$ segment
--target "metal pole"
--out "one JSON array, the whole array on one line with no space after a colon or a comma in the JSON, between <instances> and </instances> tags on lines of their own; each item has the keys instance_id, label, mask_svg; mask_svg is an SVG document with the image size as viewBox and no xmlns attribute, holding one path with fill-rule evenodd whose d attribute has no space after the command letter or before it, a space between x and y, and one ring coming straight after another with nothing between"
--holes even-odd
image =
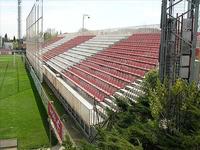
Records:
<instances>
[{"instance_id":1,"label":"metal pole","mask_svg":"<svg viewBox=\"0 0 200 150\"><path fill-rule=\"evenodd\" d=\"M84 19L85 15L83 15L82 22L82 31L84 31Z\"/></svg>"},{"instance_id":2,"label":"metal pole","mask_svg":"<svg viewBox=\"0 0 200 150\"><path fill-rule=\"evenodd\" d=\"M88 17L88 20L90 18L88 14L83 14L82 23L82 31L84 31L85 25L84 26L85 22L85 17Z\"/></svg>"},{"instance_id":3,"label":"metal pole","mask_svg":"<svg viewBox=\"0 0 200 150\"><path fill-rule=\"evenodd\" d=\"M192 0L188 0L188 8L186 9L190 10L192 7ZM191 12L188 12L187 17L187 18L191 18L191 14L192 16Z\"/></svg>"},{"instance_id":4,"label":"metal pole","mask_svg":"<svg viewBox=\"0 0 200 150\"><path fill-rule=\"evenodd\" d=\"M40 79L40 74L39 67L40 69L39 62L39 55L40 41L40 37L39 33L40 35L39 31L40 27L39 29L39 21L41 20L38 20L39 18L40 6L39 1L36 10L37 8L37 24L36 22L37 28L37 32L36 30L37 36L36 34L37 40L37 45L36 43L37 47L37 51L36 49L37 53L37 61L38 65L37 63L37 70L38 76Z\"/></svg>"},{"instance_id":5,"label":"metal pole","mask_svg":"<svg viewBox=\"0 0 200 150\"><path fill-rule=\"evenodd\" d=\"M14 56L13 57L14 59L13 64L15 67L16 61L15 55L16 56L14 51Z\"/></svg>"},{"instance_id":6,"label":"metal pole","mask_svg":"<svg viewBox=\"0 0 200 150\"><path fill-rule=\"evenodd\" d=\"M44 41L43 38L43 0L42 0L42 4L41 8L42 6L41 11L41 39L40 43L41 41L40 46L39 56L41 59L40 54L41 56L43 42ZM40 71L41 77L41 83L43 80L43 74L42 70L43 64L43 60L40 59L41 64L40 69L41 73Z\"/></svg>"},{"instance_id":7,"label":"metal pole","mask_svg":"<svg viewBox=\"0 0 200 150\"><path fill-rule=\"evenodd\" d=\"M46 119L48 120L49 126L49 142L50 150L51 150L52 147L51 142L52 139L51 134L51 125L50 118Z\"/></svg>"},{"instance_id":8,"label":"metal pole","mask_svg":"<svg viewBox=\"0 0 200 150\"><path fill-rule=\"evenodd\" d=\"M36 7L37 9L37 5L35 5L34 10L35 10L34 15L34 26L33 26L35 30L36 31L32 34L34 34L34 56L35 60L34 65L35 63L34 68L35 72L36 71L37 61L36 60L37 46L36 32L37 30L36 26L36 22L37 18L36 20L37 14L36 15L37 10Z\"/></svg>"},{"instance_id":9,"label":"metal pole","mask_svg":"<svg viewBox=\"0 0 200 150\"><path fill-rule=\"evenodd\" d=\"M43 38L43 0L42 1L42 9L41 13L42 17L41 28L42 36Z\"/></svg>"},{"instance_id":10,"label":"metal pole","mask_svg":"<svg viewBox=\"0 0 200 150\"><path fill-rule=\"evenodd\" d=\"M166 13L167 7L167 1L165 0L162 1L162 6L161 21L160 26L161 24L161 42L159 56L159 68L160 80L162 81L164 80L165 68L165 57L166 45L165 40L166 36L165 38L166 34L166 21L167 17Z\"/></svg>"},{"instance_id":11,"label":"metal pole","mask_svg":"<svg viewBox=\"0 0 200 150\"><path fill-rule=\"evenodd\" d=\"M193 35L192 46L192 50L191 48L192 52L191 60L190 73L190 82L194 81L194 77L195 65L195 54L197 39L198 22L199 16L199 0L198 1L194 0L192 1L196 8L195 9L194 27L194 31L193 31L195 35Z\"/></svg>"},{"instance_id":12,"label":"metal pole","mask_svg":"<svg viewBox=\"0 0 200 150\"><path fill-rule=\"evenodd\" d=\"M170 6L169 11L169 13L172 17L174 14L174 10L173 3L174 5L174 0L170 0L170 2L169 6L170 4L169 8Z\"/></svg>"},{"instance_id":13,"label":"metal pole","mask_svg":"<svg viewBox=\"0 0 200 150\"><path fill-rule=\"evenodd\" d=\"M20 43L21 37L21 0L18 0L18 37Z\"/></svg>"}]
</instances>

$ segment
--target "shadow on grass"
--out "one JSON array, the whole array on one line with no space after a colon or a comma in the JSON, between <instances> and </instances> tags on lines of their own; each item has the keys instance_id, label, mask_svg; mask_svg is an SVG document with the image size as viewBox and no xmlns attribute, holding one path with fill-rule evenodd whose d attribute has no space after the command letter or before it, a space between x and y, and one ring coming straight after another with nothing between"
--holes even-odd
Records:
<instances>
[{"instance_id":1,"label":"shadow on grass","mask_svg":"<svg viewBox=\"0 0 200 150\"><path fill-rule=\"evenodd\" d=\"M45 128L46 134L47 132L48 139L50 139L49 126L48 120L48 116L44 106L43 105L41 98L37 90L33 80L30 74L28 69L26 68L25 68L32 88L34 95L37 105L38 109L40 113L40 115L42 119L43 124ZM55 136L53 135L55 134L51 134L52 138L51 136L51 140L52 142L51 143L52 145L56 145L57 144L57 140Z\"/></svg>"}]
</instances>

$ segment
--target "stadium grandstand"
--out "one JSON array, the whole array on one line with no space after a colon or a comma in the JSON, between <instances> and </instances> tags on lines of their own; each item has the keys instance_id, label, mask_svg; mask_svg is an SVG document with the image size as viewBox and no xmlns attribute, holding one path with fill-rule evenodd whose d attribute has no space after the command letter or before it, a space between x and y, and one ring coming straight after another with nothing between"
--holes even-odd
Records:
<instances>
[{"instance_id":1,"label":"stadium grandstand","mask_svg":"<svg viewBox=\"0 0 200 150\"><path fill-rule=\"evenodd\" d=\"M142 83L146 73L153 69L158 69L158 66L163 69L159 69L161 77L167 76L171 77L170 82L176 77L180 75L184 76L189 81L193 73L192 71L191 76L189 71L193 69L191 64L187 61L192 55L186 51L182 58L177 59L181 55L173 53L179 51L177 44L186 47L192 45L187 41L192 41L190 35L194 35L187 32L182 35L182 31L192 32L192 24L190 27L191 19L183 20L182 25L179 19L172 30L178 30L176 39L173 35L165 35L168 31L164 30L172 28L169 22L165 22L160 25L146 25L134 27L116 28L92 31L84 30L84 16L88 17L88 15L83 15L83 28L76 33L68 33L62 34L43 44L40 30L34 33L34 26L36 26L36 22L33 22L30 14L27 19L27 48L26 55L31 65L42 83L43 79L49 86L60 101L66 110L77 123L88 137L92 137L95 131L93 127L107 119L107 108L115 112L117 109L116 98L126 98L135 103L137 99L143 93L142 88ZM185 9L182 10L171 8L174 12L178 11L184 14ZM187 36L190 38L185 40L185 43L180 44L182 40ZM162 11L161 16L165 18L167 12ZM175 3L171 2L169 7L174 7ZM35 40L37 37L38 43L31 45ZM37 19L42 22L43 16ZM168 55L166 48L171 51ZM181 70L178 73L173 70ZM174 47L178 48L172 52ZM179 63L181 65L171 65ZM182 39L178 36L184 36ZM185 8L184 4L181 8ZM173 14L173 11L168 12ZM169 75L164 74L169 72ZM168 41L164 39L171 39ZM180 60L180 62L173 62ZM161 63L157 64L159 60ZM183 1L181 5L185 3Z\"/></svg>"},{"instance_id":2,"label":"stadium grandstand","mask_svg":"<svg viewBox=\"0 0 200 150\"><path fill-rule=\"evenodd\" d=\"M88 137L92 135L92 127L106 119L106 108L114 110L116 109L115 97L129 97L133 102L142 92L140 88L145 74L150 70L156 68L158 64L159 49L160 41L160 32L158 28L154 27L141 26L136 28L131 28L109 29L97 31L92 31L81 33L69 33L60 35L45 43L39 51L37 51L33 48L27 49L26 54L29 61L32 65L36 72L42 74L45 81L59 99L65 108L80 125L83 131Z\"/></svg>"},{"instance_id":3,"label":"stadium grandstand","mask_svg":"<svg viewBox=\"0 0 200 150\"><path fill-rule=\"evenodd\" d=\"M22 38L22 20L21 7L22 0L18 0L18 39L14 37L11 41L6 32L4 39L0 35L1 75L0 95L9 109L2 104L4 115L0 135L0 140L10 140L14 137L17 148L24 149L48 148L71 146L75 148L84 145L96 149L102 144L103 149L110 149L109 144L113 149L117 149L116 143L120 149L131 149L135 147L142 147L146 149L169 149L187 145L186 149L192 145L191 141L200 130L195 121L199 119L199 109L192 106L199 105L194 100L199 100L199 94L200 84L200 46L199 17L199 1L191 0L166 0L161 2L160 24L133 26L135 24L118 24L120 16L115 13L111 14L118 19L115 27L123 26L127 27L102 29L112 25L103 25L85 28L85 20L90 18L89 13L80 15L82 20L82 27L78 30L67 29L68 33L56 32L57 26L50 28L51 24L44 22L50 16L55 23L62 27L49 13L44 14L50 4L43 7L43 0L35 0L26 19L26 36ZM153 13L145 18L144 24L154 17ZM14 103L9 104L4 94L10 98ZM122 129L120 123L126 124L126 121L139 123L128 123ZM7 125L7 121L10 122L10 117L17 121ZM104 138L101 133L105 134L105 147L104 142L98 140ZM196 139L194 144L198 150L199 144ZM120 122L116 127L108 125ZM195 109L190 117L191 109ZM197 128L188 132L192 127ZM155 84L146 84L148 81ZM69 22L72 26L77 24ZM187 89L187 94L182 92ZM191 84L191 90L187 88ZM101 24L94 21L94 24ZM109 134L108 130L113 130ZM191 124L192 120L196 123ZM145 12L149 13L151 9ZM150 89L149 93L146 89Z\"/></svg>"},{"instance_id":4,"label":"stadium grandstand","mask_svg":"<svg viewBox=\"0 0 200 150\"><path fill-rule=\"evenodd\" d=\"M116 106L115 97L128 97L131 101L135 102L137 97L143 93L141 89L141 84L146 73L152 69L158 69L158 65L160 42L160 34L159 25L153 25L149 26L131 27L116 29L111 29L83 32L62 34L43 44L42 48L38 52L34 49L27 49L26 55L36 72L42 74L43 78L58 98L67 111L77 123L78 122L84 132L89 138L93 133L93 126L101 122L107 118L106 112L106 108L116 111ZM197 47L199 47L199 35L198 37ZM197 50L197 56L199 53L197 48Z\"/></svg>"}]
</instances>

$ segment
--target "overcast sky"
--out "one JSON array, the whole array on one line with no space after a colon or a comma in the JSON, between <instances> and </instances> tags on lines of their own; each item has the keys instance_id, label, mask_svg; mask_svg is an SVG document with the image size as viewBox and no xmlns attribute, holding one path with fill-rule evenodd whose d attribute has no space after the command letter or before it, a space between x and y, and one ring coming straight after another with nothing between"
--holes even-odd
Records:
<instances>
[{"instance_id":1,"label":"overcast sky","mask_svg":"<svg viewBox=\"0 0 200 150\"><path fill-rule=\"evenodd\" d=\"M92 30L121 27L134 26L140 25L159 24L160 22L161 0L44 0L44 31L48 28L54 28L58 31L67 32L76 32L81 28L82 24L82 14L89 14L91 18L85 20L85 27ZM4 36L5 33L8 33L8 37L17 36L17 0L0 0L0 34ZM34 3L34 0L22 0L22 34L25 35L25 24L26 18L30 11Z\"/></svg>"}]
</instances>

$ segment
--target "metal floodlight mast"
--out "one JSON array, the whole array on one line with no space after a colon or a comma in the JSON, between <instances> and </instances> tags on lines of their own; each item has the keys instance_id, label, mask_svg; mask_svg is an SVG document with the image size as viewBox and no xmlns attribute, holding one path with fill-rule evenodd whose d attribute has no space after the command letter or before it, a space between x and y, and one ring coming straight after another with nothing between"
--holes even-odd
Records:
<instances>
[{"instance_id":1,"label":"metal floodlight mast","mask_svg":"<svg viewBox=\"0 0 200 150\"><path fill-rule=\"evenodd\" d=\"M18 0L18 39L21 40L22 39L21 34L21 0Z\"/></svg>"},{"instance_id":2,"label":"metal floodlight mast","mask_svg":"<svg viewBox=\"0 0 200 150\"><path fill-rule=\"evenodd\" d=\"M167 77L171 86L177 80L175 79L181 78L191 82L194 80L194 70L195 54L197 35L198 24L199 10L199 0L186 0L188 1L180 0L162 0L161 24L161 40L159 58L159 71L161 82ZM180 6L182 7L184 11L180 11ZM186 3L188 7L186 11L185 9ZM181 5L184 3L184 6ZM175 12L176 9L176 14Z\"/></svg>"}]
</instances>

